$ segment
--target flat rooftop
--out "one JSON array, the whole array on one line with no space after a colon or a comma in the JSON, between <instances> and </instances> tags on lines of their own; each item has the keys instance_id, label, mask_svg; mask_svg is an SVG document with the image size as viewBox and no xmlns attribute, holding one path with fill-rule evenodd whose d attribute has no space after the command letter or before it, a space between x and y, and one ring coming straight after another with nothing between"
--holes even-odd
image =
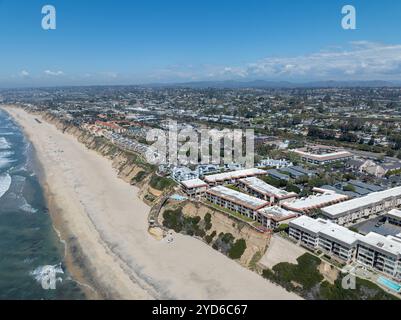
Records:
<instances>
[{"instance_id":1,"label":"flat rooftop","mask_svg":"<svg viewBox=\"0 0 401 320\"><path fill-rule=\"evenodd\" d=\"M330 190L324 190L325 192L317 195L313 195L305 198L302 198L292 201L285 202L283 205L286 209L297 211L301 211L320 208L331 205L333 203L347 200L348 196L341 194L335 192Z\"/></svg>"},{"instance_id":2,"label":"flat rooftop","mask_svg":"<svg viewBox=\"0 0 401 320\"><path fill-rule=\"evenodd\" d=\"M303 157L304 157L319 161L323 161L339 159L344 158L353 157L353 154L347 151L343 150L335 150L324 152L320 152L314 151L314 149L309 150L305 148L301 148L303 149L297 149L291 150L294 152Z\"/></svg>"},{"instance_id":3,"label":"flat rooftop","mask_svg":"<svg viewBox=\"0 0 401 320\"><path fill-rule=\"evenodd\" d=\"M234 203L242 205L246 207L255 211L268 205L269 205L269 202L265 201L249 195L227 188L223 186L218 186L208 189L206 193L212 194Z\"/></svg>"},{"instance_id":4,"label":"flat rooftop","mask_svg":"<svg viewBox=\"0 0 401 320\"><path fill-rule=\"evenodd\" d=\"M395 218L399 220L401 220L401 210L394 209L390 211L387 214L387 216Z\"/></svg>"},{"instance_id":5,"label":"flat rooftop","mask_svg":"<svg viewBox=\"0 0 401 320\"><path fill-rule=\"evenodd\" d=\"M367 244L375 248L376 250L381 251L392 254L398 257L401 253L401 239L391 236L385 236L372 232L363 237L363 238L362 244L363 243Z\"/></svg>"},{"instance_id":6,"label":"flat rooftop","mask_svg":"<svg viewBox=\"0 0 401 320\"><path fill-rule=\"evenodd\" d=\"M342 216L348 213L356 210L360 208L368 206L373 205L382 201L385 199L392 197L401 197L401 187L394 188L378 192L371 193L368 195L363 197L357 198L347 201L330 206L327 207L321 210L325 215L333 218Z\"/></svg>"},{"instance_id":7,"label":"flat rooftop","mask_svg":"<svg viewBox=\"0 0 401 320\"><path fill-rule=\"evenodd\" d=\"M258 210L258 214L259 213L267 217L276 221L281 221L293 218L297 216L297 214L293 212L277 206L272 206L274 207L265 207L261 209Z\"/></svg>"},{"instance_id":8,"label":"flat rooftop","mask_svg":"<svg viewBox=\"0 0 401 320\"><path fill-rule=\"evenodd\" d=\"M229 172L227 172L216 174L206 176L205 179L206 182L210 183L229 180L238 179L254 176L267 174L267 171L256 168L252 168L250 169L246 169Z\"/></svg>"},{"instance_id":9,"label":"flat rooftop","mask_svg":"<svg viewBox=\"0 0 401 320\"><path fill-rule=\"evenodd\" d=\"M190 180L182 181L181 184L185 186L185 187L191 189L189 188L204 187L208 186L203 180L199 179L194 179Z\"/></svg>"},{"instance_id":10,"label":"flat rooftop","mask_svg":"<svg viewBox=\"0 0 401 320\"><path fill-rule=\"evenodd\" d=\"M314 219L306 216L302 216L292 221L288 225L309 231L311 231L315 234L321 235L325 237L328 237L350 246L356 243L356 241L360 240L364 237L348 229L326 220L322 219Z\"/></svg>"},{"instance_id":11,"label":"flat rooftop","mask_svg":"<svg viewBox=\"0 0 401 320\"><path fill-rule=\"evenodd\" d=\"M249 177L251 178L240 179L239 181L243 183L254 190L263 194L271 195L278 198L282 198L295 197L297 196L297 194L293 192L288 192L284 190L275 187L269 184L268 184L262 180L255 177Z\"/></svg>"}]
</instances>

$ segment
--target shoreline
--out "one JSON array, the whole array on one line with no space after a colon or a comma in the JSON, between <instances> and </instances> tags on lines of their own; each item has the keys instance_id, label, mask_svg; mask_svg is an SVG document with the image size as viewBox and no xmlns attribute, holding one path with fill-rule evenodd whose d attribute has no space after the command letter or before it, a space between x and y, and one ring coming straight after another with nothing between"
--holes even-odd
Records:
<instances>
[{"instance_id":1,"label":"shoreline","mask_svg":"<svg viewBox=\"0 0 401 320\"><path fill-rule=\"evenodd\" d=\"M65 262L68 270L82 287L88 299L231 299L300 299L299 297L251 272L197 240L179 234L174 244L169 247L164 243L159 243L147 233L146 219L149 208L135 195L138 191L117 177L108 160L88 149L73 137L62 133L52 125L47 123L39 124L31 121L36 117L19 108L11 107L2 107L18 124L33 147L40 170L40 182L45 192L46 198L53 223L66 243L66 253ZM95 166L101 169L102 177L97 177ZM63 155L66 150L72 153L67 160ZM76 157L84 158L83 163L75 163ZM197 250L197 257L191 256L191 250ZM87 282L97 293L86 287ZM108 185L112 185L112 189L106 192ZM34 130L34 138L30 135ZM93 182L84 178L92 178Z\"/></svg>"},{"instance_id":2,"label":"shoreline","mask_svg":"<svg viewBox=\"0 0 401 320\"><path fill-rule=\"evenodd\" d=\"M63 226L61 220L56 213L61 211L57 206L46 179L46 174L42 164L39 159L35 146L32 142L29 134L6 109L3 108L13 119L20 129L31 146L31 157L34 170L42 189L50 218L52 221L52 225L59 239L63 244L64 248L63 261L68 272L72 277L73 281L77 283L85 295L86 299L91 300L95 300L102 299L101 289L96 286L95 281L91 275L87 267L84 263L78 265L76 262L82 254L82 250L78 249L78 252L73 252L72 247L74 247L71 242L74 236L72 232Z\"/></svg>"}]
</instances>

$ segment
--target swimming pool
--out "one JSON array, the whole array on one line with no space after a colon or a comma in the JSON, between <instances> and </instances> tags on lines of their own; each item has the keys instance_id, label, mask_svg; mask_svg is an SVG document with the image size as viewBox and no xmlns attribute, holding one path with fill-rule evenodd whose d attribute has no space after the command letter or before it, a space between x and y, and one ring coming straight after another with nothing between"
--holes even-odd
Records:
<instances>
[{"instance_id":1,"label":"swimming pool","mask_svg":"<svg viewBox=\"0 0 401 320\"><path fill-rule=\"evenodd\" d=\"M182 196L177 194L175 194L171 196L170 195L170 199L177 201L183 201L187 200L187 197Z\"/></svg>"},{"instance_id":2,"label":"swimming pool","mask_svg":"<svg viewBox=\"0 0 401 320\"><path fill-rule=\"evenodd\" d=\"M399 292L401 291L401 285L391 280L384 277L379 277L378 279L378 283L379 283L394 291Z\"/></svg>"}]
</instances>

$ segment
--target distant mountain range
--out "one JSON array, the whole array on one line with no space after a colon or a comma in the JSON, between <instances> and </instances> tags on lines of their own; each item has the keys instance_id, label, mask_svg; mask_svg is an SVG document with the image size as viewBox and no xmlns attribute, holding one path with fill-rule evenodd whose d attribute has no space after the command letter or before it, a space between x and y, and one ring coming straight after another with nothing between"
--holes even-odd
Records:
<instances>
[{"instance_id":1,"label":"distant mountain range","mask_svg":"<svg viewBox=\"0 0 401 320\"><path fill-rule=\"evenodd\" d=\"M149 84L144 86L153 87L170 87L195 88L199 89L204 88L225 88L229 89L242 88L339 88L362 87L366 88L373 87L397 87L401 86L401 81L395 82L378 80L366 81L321 81L305 82L301 83L284 81L272 81L260 80L244 81L229 80L225 81L209 81L189 82L181 83L159 84Z\"/></svg>"}]
</instances>

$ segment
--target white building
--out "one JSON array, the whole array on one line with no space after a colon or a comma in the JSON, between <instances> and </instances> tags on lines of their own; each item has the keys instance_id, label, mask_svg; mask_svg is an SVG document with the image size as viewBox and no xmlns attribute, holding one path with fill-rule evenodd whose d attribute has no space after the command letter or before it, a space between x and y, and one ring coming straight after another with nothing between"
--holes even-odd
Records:
<instances>
[{"instance_id":1,"label":"white building","mask_svg":"<svg viewBox=\"0 0 401 320\"><path fill-rule=\"evenodd\" d=\"M200 178L197 171L193 171L190 169L186 167L174 167L171 171L171 178L178 182L196 179Z\"/></svg>"},{"instance_id":2,"label":"white building","mask_svg":"<svg viewBox=\"0 0 401 320\"><path fill-rule=\"evenodd\" d=\"M267 158L269 159L264 159L259 162L258 167L263 167L267 168L268 167L272 167L278 169L293 166L293 163L288 161L284 159L280 159L278 160Z\"/></svg>"},{"instance_id":3,"label":"white building","mask_svg":"<svg viewBox=\"0 0 401 320\"><path fill-rule=\"evenodd\" d=\"M326 207L349 199L350 198L346 195L336 193L335 191L317 188L312 189L318 193L308 197L292 200L294 201L286 201L282 203L282 207L288 210L296 212L302 214L307 214L314 210Z\"/></svg>"},{"instance_id":4,"label":"white building","mask_svg":"<svg viewBox=\"0 0 401 320\"><path fill-rule=\"evenodd\" d=\"M319 219L315 220L306 216L302 216L288 223L290 228L289 233L290 237L296 240L301 244L308 247L321 250L348 263L355 261L360 264L381 272L399 281L401 280L401 239L391 236L384 236L371 232L365 236L361 235L327 220Z\"/></svg>"},{"instance_id":5,"label":"white building","mask_svg":"<svg viewBox=\"0 0 401 320\"><path fill-rule=\"evenodd\" d=\"M205 182L209 184L210 186L217 185L235 183L240 179L257 176L264 175L268 174L267 173L267 172L263 170L255 168L250 168L252 169L246 169L229 172L219 173L220 174L209 175L204 178Z\"/></svg>"},{"instance_id":6,"label":"white building","mask_svg":"<svg viewBox=\"0 0 401 320\"><path fill-rule=\"evenodd\" d=\"M397 280L401 280L401 239L391 236L387 236L387 237L371 232L362 239L358 244L358 248L356 260L357 262L386 274Z\"/></svg>"},{"instance_id":7,"label":"white building","mask_svg":"<svg viewBox=\"0 0 401 320\"><path fill-rule=\"evenodd\" d=\"M354 199L330 206L323 208L322 212L327 218L336 223L342 225L354 223L362 218L367 218L374 214L382 214L398 207L401 205L401 187L394 188L378 192L371 193L366 196Z\"/></svg>"},{"instance_id":8,"label":"white building","mask_svg":"<svg viewBox=\"0 0 401 320\"><path fill-rule=\"evenodd\" d=\"M346 228L338 225L326 220L320 219L314 219L306 216L302 216L289 223L290 228L289 233L290 237L298 241L305 246L317 249L318 248L343 260L349 262L354 258L357 246L357 242L362 236L349 230Z\"/></svg>"},{"instance_id":9,"label":"white building","mask_svg":"<svg viewBox=\"0 0 401 320\"><path fill-rule=\"evenodd\" d=\"M182 189L188 196L192 197L201 196L206 192L208 185L203 181L199 179L193 179L191 180L182 181L181 183Z\"/></svg>"},{"instance_id":10,"label":"white building","mask_svg":"<svg viewBox=\"0 0 401 320\"><path fill-rule=\"evenodd\" d=\"M220 172L220 169L218 165L210 164L202 164L197 166L196 171L198 172L199 176L202 176L210 174L214 174Z\"/></svg>"},{"instance_id":11,"label":"white building","mask_svg":"<svg viewBox=\"0 0 401 320\"><path fill-rule=\"evenodd\" d=\"M281 205L282 202L291 200L297 198L297 194L293 192L288 192L284 190L280 189L268 184L262 180L255 177L249 177L251 178L240 179L238 182L238 186L246 192L254 196L264 200L268 201L272 204L275 203Z\"/></svg>"},{"instance_id":12,"label":"white building","mask_svg":"<svg viewBox=\"0 0 401 320\"><path fill-rule=\"evenodd\" d=\"M307 162L312 164L323 165L329 164L335 162L344 161L349 160L353 158L353 154L347 151L333 148L326 146L310 146L306 148L297 149L291 150L296 154L301 157L302 161Z\"/></svg>"},{"instance_id":13,"label":"white building","mask_svg":"<svg viewBox=\"0 0 401 320\"><path fill-rule=\"evenodd\" d=\"M390 223L394 225L401 226L401 210L394 209L392 210L386 214L387 220Z\"/></svg>"},{"instance_id":14,"label":"white building","mask_svg":"<svg viewBox=\"0 0 401 320\"><path fill-rule=\"evenodd\" d=\"M256 211L270 204L268 202L228 188L221 186L217 186L212 188L211 188L206 191L206 199L210 202L217 205L230 210L241 214L247 217L255 220L255 215Z\"/></svg>"},{"instance_id":15,"label":"white building","mask_svg":"<svg viewBox=\"0 0 401 320\"><path fill-rule=\"evenodd\" d=\"M256 212L256 219L260 224L266 228L271 229L275 229L282 224L286 224L290 222L290 221L298 216L296 213L289 211L277 206L269 207L268 206L260 209Z\"/></svg>"}]
</instances>

